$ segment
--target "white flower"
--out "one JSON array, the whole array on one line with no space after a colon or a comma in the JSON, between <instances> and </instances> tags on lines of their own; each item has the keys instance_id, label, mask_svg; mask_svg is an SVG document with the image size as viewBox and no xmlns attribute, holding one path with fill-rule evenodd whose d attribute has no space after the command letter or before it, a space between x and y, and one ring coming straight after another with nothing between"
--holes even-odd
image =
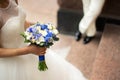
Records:
<instances>
[{"instance_id":1,"label":"white flower","mask_svg":"<svg viewBox=\"0 0 120 80\"><path fill-rule=\"evenodd\" d=\"M36 28L39 32L41 30L40 27L41 26L36 26Z\"/></svg>"},{"instance_id":2,"label":"white flower","mask_svg":"<svg viewBox=\"0 0 120 80\"><path fill-rule=\"evenodd\" d=\"M48 23L48 25L47 23L48 29L53 30L51 29L56 29L56 27L52 24Z\"/></svg>"},{"instance_id":3,"label":"white flower","mask_svg":"<svg viewBox=\"0 0 120 80\"><path fill-rule=\"evenodd\" d=\"M42 35L39 39L40 42L45 42L44 36L43 38Z\"/></svg>"},{"instance_id":4,"label":"white flower","mask_svg":"<svg viewBox=\"0 0 120 80\"><path fill-rule=\"evenodd\" d=\"M40 34L41 32L42 36L46 36L47 35L47 31L45 30L40 30Z\"/></svg>"},{"instance_id":5,"label":"white flower","mask_svg":"<svg viewBox=\"0 0 120 80\"><path fill-rule=\"evenodd\" d=\"M28 40L30 40L31 36L32 36L31 33L27 32L25 32L26 38Z\"/></svg>"},{"instance_id":6,"label":"white flower","mask_svg":"<svg viewBox=\"0 0 120 80\"><path fill-rule=\"evenodd\" d=\"M36 44L40 44L41 42L45 42L44 37L40 37L37 41L36 39Z\"/></svg>"},{"instance_id":7,"label":"white flower","mask_svg":"<svg viewBox=\"0 0 120 80\"><path fill-rule=\"evenodd\" d=\"M48 29L52 30L53 28L51 24L47 24L48 28Z\"/></svg>"},{"instance_id":8,"label":"white flower","mask_svg":"<svg viewBox=\"0 0 120 80\"><path fill-rule=\"evenodd\" d=\"M57 29L53 29L52 32L56 35L59 33Z\"/></svg>"},{"instance_id":9,"label":"white flower","mask_svg":"<svg viewBox=\"0 0 120 80\"><path fill-rule=\"evenodd\" d=\"M32 43L35 43L35 39L31 39Z\"/></svg>"},{"instance_id":10,"label":"white flower","mask_svg":"<svg viewBox=\"0 0 120 80\"><path fill-rule=\"evenodd\" d=\"M36 44L40 44L40 40L39 42L37 39Z\"/></svg>"},{"instance_id":11,"label":"white flower","mask_svg":"<svg viewBox=\"0 0 120 80\"><path fill-rule=\"evenodd\" d=\"M26 39L29 40L30 40L31 36L27 36Z\"/></svg>"},{"instance_id":12,"label":"white flower","mask_svg":"<svg viewBox=\"0 0 120 80\"><path fill-rule=\"evenodd\" d=\"M25 31L24 33L27 37L29 34L29 32Z\"/></svg>"},{"instance_id":13,"label":"white flower","mask_svg":"<svg viewBox=\"0 0 120 80\"><path fill-rule=\"evenodd\" d=\"M57 29L56 28L53 24L52 27L53 29Z\"/></svg>"}]
</instances>

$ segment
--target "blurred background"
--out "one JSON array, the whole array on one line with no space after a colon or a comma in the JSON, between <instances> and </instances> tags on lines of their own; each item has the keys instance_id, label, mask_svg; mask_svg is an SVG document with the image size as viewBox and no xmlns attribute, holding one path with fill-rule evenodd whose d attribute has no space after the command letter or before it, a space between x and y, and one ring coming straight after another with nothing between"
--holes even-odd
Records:
<instances>
[{"instance_id":1,"label":"blurred background","mask_svg":"<svg viewBox=\"0 0 120 80\"><path fill-rule=\"evenodd\" d=\"M55 26L57 22L56 21L57 17L55 16L57 16L57 12L58 8L57 0L19 0L19 4L24 8L27 14L27 20L31 22L37 22L37 21L45 23L51 22L51 24L52 22Z\"/></svg>"},{"instance_id":2,"label":"blurred background","mask_svg":"<svg viewBox=\"0 0 120 80\"><path fill-rule=\"evenodd\" d=\"M81 0L19 0L19 4L24 8L27 14L27 21L34 22L36 23L38 21L42 23L49 23L47 22L54 24L54 25L59 28L60 34L59 33L60 40L54 44L51 48L51 49L72 64L81 71L82 71L86 78L87 76L88 80L91 76L91 75L95 78L91 80L120 80L119 74L120 70L120 54L119 56L120 50L120 4L120 0L106 0L106 2L102 11L96 22L97 33L94 39L89 44L85 45L83 44L83 40L82 38L79 42L75 41L75 34L78 29L78 24L81 19L83 15L82 4ZM93 76L91 73L93 69ZM111 65L115 65L116 66L111 66ZM113 56L116 55L116 57ZM94 61L96 60L97 62ZM94 66L93 64L94 62Z\"/></svg>"}]
</instances>

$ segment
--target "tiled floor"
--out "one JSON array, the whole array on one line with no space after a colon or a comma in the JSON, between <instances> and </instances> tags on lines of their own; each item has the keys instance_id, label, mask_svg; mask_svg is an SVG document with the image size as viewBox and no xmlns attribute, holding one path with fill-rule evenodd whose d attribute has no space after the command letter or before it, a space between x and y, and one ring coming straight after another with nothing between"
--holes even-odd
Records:
<instances>
[{"instance_id":1,"label":"tiled floor","mask_svg":"<svg viewBox=\"0 0 120 80\"><path fill-rule=\"evenodd\" d=\"M93 67L93 72L92 76L90 80L120 80L120 75L119 77L120 73L120 25L107 24L105 27L103 35L101 41L99 45L99 48L97 52L96 59L96 60Z\"/></svg>"},{"instance_id":2,"label":"tiled floor","mask_svg":"<svg viewBox=\"0 0 120 80\"><path fill-rule=\"evenodd\" d=\"M57 3L57 0L19 0L19 4L22 5L22 6L25 10L27 13L27 20L30 21L35 22L39 21L43 23L51 22L52 23L56 25L57 22L56 21L57 11L59 7Z\"/></svg>"}]
</instances>

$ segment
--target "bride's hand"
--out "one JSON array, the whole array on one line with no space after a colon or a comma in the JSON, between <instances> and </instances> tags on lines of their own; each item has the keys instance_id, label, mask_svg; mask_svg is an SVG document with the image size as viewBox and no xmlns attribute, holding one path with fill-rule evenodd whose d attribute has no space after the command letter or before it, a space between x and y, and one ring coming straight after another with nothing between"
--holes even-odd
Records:
<instances>
[{"instance_id":1,"label":"bride's hand","mask_svg":"<svg viewBox=\"0 0 120 80\"><path fill-rule=\"evenodd\" d=\"M31 53L37 55L44 55L46 52L46 48L44 47L39 47L35 45L31 45L29 46L28 46L30 54Z\"/></svg>"}]
</instances>

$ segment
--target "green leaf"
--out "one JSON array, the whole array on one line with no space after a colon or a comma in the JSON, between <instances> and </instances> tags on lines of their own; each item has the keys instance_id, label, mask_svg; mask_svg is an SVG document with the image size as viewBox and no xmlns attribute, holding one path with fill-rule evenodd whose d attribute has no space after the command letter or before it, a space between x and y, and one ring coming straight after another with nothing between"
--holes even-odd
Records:
<instances>
[{"instance_id":1,"label":"green leaf","mask_svg":"<svg viewBox=\"0 0 120 80\"><path fill-rule=\"evenodd\" d=\"M32 41L25 39L25 41L23 42L28 43Z\"/></svg>"},{"instance_id":2,"label":"green leaf","mask_svg":"<svg viewBox=\"0 0 120 80\"><path fill-rule=\"evenodd\" d=\"M27 36L23 33L19 34L24 37L25 39L26 37Z\"/></svg>"},{"instance_id":3,"label":"green leaf","mask_svg":"<svg viewBox=\"0 0 120 80\"><path fill-rule=\"evenodd\" d=\"M38 45L43 46L44 46L45 42L42 42Z\"/></svg>"},{"instance_id":4,"label":"green leaf","mask_svg":"<svg viewBox=\"0 0 120 80\"><path fill-rule=\"evenodd\" d=\"M57 37L53 37L54 42L55 41L58 41L60 39Z\"/></svg>"}]
</instances>

